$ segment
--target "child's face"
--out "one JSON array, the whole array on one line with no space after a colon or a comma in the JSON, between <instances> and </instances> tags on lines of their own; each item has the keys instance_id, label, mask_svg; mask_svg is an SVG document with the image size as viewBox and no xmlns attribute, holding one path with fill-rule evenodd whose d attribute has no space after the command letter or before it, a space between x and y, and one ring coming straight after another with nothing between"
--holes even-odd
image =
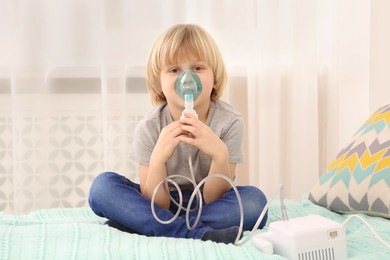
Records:
<instances>
[{"instance_id":1,"label":"child's face","mask_svg":"<svg viewBox=\"0 0 390 260\"><path fill-rule=\"evenodd\" d=\"M202 92L194 102L195 110L200 109L207 109L210 104L211 97L211 93L214 85L214 74L211 68L207 63L200 61L193 57L189 57L183 59L175 64L163 67L160 74L160 82L162 90L167 100L167 102L171 109L180 110L180 113L184 108L184 102L175 91L175 82L177 78L184 68L188 68L192 69L200 79L202 86Z\"/></svg>"}]
</instances>

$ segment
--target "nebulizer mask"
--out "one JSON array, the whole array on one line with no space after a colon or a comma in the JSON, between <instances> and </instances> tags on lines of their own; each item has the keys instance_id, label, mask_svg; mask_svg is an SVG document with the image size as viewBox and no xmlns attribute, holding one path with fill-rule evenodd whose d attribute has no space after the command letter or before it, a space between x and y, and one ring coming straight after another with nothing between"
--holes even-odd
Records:
<instances>
[{"instance_id":1,"label":"nebulizer mask","mask_svg":"<svg viewBox=\"0 0 390 260\"><path fill-rule=\"evenodd\" d=\"M175 85L175 90L178 95L184 100L185 106L181 118L183 118L185 113L189 113L193 114L197 118L199 117L194 109L194 100L201 94L202 88L201 82L198 76L189 68L185 68L180 74L176 80Z\"/></svg>"}]
</instances>

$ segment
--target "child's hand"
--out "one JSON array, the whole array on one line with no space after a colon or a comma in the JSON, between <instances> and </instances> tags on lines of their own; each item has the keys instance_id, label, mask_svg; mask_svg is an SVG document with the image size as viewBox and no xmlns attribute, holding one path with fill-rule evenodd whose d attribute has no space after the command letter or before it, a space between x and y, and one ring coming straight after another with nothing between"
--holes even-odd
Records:
<instances>
[{"instance_id":1,"label":"child's hand","mask_svg":"<svg viewBox=\"0 0 390 260\"><path fill-rule=\"evenodd\" d=\"M165 163L170 159L178 145L181 141L179 137L187 133L182 129L182 123L175 121L163 128L160 134L157 142L152 154L153 160L156 160L161 163Z\"/></svg>"},{"instance_id":2,"label":"child's hand","mask_svg":"<svg viewBox=\"0 0 390 260\"><path fill-rule=\"evenodd\" d=\"M227 150L227 148L223 141L206 125L191 114L189 113L185 113L185 117L179 121L182 124L181 129L187 133L179 136L180 141L192 145L196 147L204 153L214 159L223 152Z\"/></svg>"},{"instance_id":3,"label":"child's hand","mask_svg":"<svg viewBox=\"0 0 390 260\"><path fill-rule=\"evenodd\" d=\"M228 158L228 149L225 143L206 125L191 114L186 113L184 118L178 121L182 123L181 129L191 134L190 135L186 134L180 135L179 138L182 142L195 146L204 153L208 155L212 160L209 171L209 176L216 173L222 174L231 179L234 172L234 167L230 173ZM224 180L214 178L206 182L204 186L204 199L207 204L211 203L221 197L230 189L230 185Z\"/></svg>"}]
</instances>

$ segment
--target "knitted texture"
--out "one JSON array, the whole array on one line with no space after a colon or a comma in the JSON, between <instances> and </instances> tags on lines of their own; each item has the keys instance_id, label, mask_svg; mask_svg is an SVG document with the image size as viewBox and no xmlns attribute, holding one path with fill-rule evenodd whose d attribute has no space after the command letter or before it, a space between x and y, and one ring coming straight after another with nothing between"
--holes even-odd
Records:
<instances>
[{"instance_id":1,"label":"knitted texture","mask_svg":"<svg viewBox=\"0 0 390 260\"><path fill-rule=\"evenodd\" d=\"M105 219L97 217L89 208L70 208L68 209L46 209L33 212L27 215L14 215L0 214L0 259L125 259L214 259L286 259L276 255L267 255L260 252L249 242L242 246L219 244L209 241L205 242L200 240L149 237L122 232L104 225ZM377 241L364 224L355 218L346 224L349 259L390 259L390 251ZM304 216L308 214L317 214L341 222L348 216L335 213L314 204L304 197L300 202L286 201L289 218ZM390 242L390 221L379 217L373 217L362 215L373 227L383 239ZM269 218L266 229L258 232L265 232L270 222L281 220L279 202L272 202L269 212Z\"/></svg>"}]
</instances>

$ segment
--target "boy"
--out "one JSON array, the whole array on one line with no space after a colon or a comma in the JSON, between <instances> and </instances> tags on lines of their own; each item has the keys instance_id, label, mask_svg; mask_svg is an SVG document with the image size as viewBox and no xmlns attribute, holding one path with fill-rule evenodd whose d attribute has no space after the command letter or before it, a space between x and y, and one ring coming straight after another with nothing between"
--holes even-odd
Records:
<instances>
[{"instance_id":1,"label":"boy","mask_svg":"<svg viewBox=\"0 0 390 260\"><path fill-rule=\"evenodd\" d=\"M232 107L219 99L226 85L227 79L226 69L220 52L215 42L207 32L197 25L186 24L173 26L161 35L155 43L149 56L146 76L148 89L155 107L139 124L136 129L130 158L139 163L140 184L134 183L123 176L110 172L98 175L91 186L89 202L92 209L97 215L108 218L111 225L126 231L151 236L161 236L181 238L192 238L224 243L233 243L237 235L240 216L236 195L228 182L220 178L212 178L205 183L202 192L204 205L198 225L192 230L187 229L184 210L172 223L165 225L160 223L153 217L150 204L155 188L166 176L175 175L191 177L191 170L194 174L196 183L213 174L221 174L232 180L234 179L236 164L242 161L242 149L243 121L241 115ZM194 108L199 117L186 113L181 117L185 103L175 90L175 83L180 73L186 69L190 69L196 74L201 84L202 91L194 101ZM262 191L252 186L237 187L243 202L244 214L244 231L253 227L266 203L266 199ZM161 219L171 219L177 210L177 205L171 202L170 196L178 202L179 195L174 186L168 189L159 188L154 199L156 215ZM185 178L177 178L177 182L183 194L184 208L194 189L193 184ZM191 212L190 218L192 224L198 212ZM191 169L188 162L188 155L192 163ZM265 216L260 227L264 226L266 220Z\"/></svg>"}]
</instances>

